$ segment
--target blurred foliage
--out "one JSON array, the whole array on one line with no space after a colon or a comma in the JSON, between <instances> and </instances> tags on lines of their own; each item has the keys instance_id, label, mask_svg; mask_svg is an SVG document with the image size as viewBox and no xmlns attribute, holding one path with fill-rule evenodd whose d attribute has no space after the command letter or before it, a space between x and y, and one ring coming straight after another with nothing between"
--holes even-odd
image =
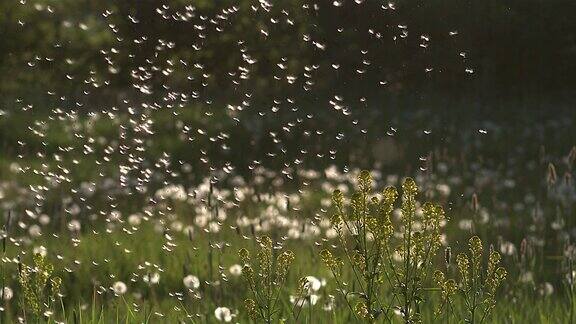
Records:
<instances>
[{"instance_id":1,"label":"blurred foliage","mask_svg":"<svg viewBox=\"0 0 576 324\"><path fill-rule=\"evenodd\" d=\"M272 84L267 76L273 73L275 63L284 57L290 57L288 71L297 71L306 65L328 66L333 62L339 62L341 69L336 79L325 73L315 73L316 95L325 91L354 94L361 88L365 94L375 89L379 79L388 79L391 85L385 92L377 91L380 96L403 93L440 92L486 99L517 96L529 94L544 95L569 91L576 80L576 21L568 13L576 10L576 3L569 0L484 0L403 0L396 3L396 10L382 11L383 1L366 1L361 5L355 5L353 1L345 1L342 8L334 7L331 1L276 1L268 13L252 10L251 6L259 7L259 2L246 0L233 3L212 1L152 0L104 1L90 0L16 0L0 2L0 24L3 36L0 40L0 91L5 102L20 96L29 96L51 89L60 95L81 97L82 85L78 80L91 77L101 82L108 80L110 84L95 90L101 99L126 95L133 89L129 71L138 68L150 57L175 60L182 59L200 63L213 78L207 91L220 95L265 90L272 95L282 92L286 97L292 90ZM239 62L237 54L239 40L250 46L250 55L259 62L250 73L251 81L237 86L224 79L228 72L237 71ZM360 49L368 50L376 65L360 81L354 77ZM174 89L187 87L185 76L175 73L167 79L156 73L152 80L158 86L168 84ZM229 10L234 4L239 11L227 17L226 28L217 34L211 27L208 17L216 17L224 10ZM470 82L461 83L465 68L456 56L465 50L476 73ZM303 33L326 43L326 51L316 50L302 42ZM399 41L390 41L399 24L408 26L411 36ZM426 51L417 50L419 35L428 35L433 41ZM270 17L284 19L284 15L294 21L292 30L281 24L271 25ZM171 51L160 51L158 46L172 42L176 45ZM438 72L430 74L421 73L427 65L436 66ZM195 15L187 22L178 21L184 11ZM380 32L382 37L378 40L369 33L369 29ZM456 29L459 37L449 39L448 32ZM132 41L145 36L148 40L139 45ZM202 50L195 51L192 44L202 44ZM270 32L266 38L259 31L264 28ZM118 71L110 73L110 61ZM66 75L73 75L75 80L66 80ZM201 38L203 33L218 35ZM129 17L136 19L140 22L135 25Z\"/></svg>"}]
</instances>

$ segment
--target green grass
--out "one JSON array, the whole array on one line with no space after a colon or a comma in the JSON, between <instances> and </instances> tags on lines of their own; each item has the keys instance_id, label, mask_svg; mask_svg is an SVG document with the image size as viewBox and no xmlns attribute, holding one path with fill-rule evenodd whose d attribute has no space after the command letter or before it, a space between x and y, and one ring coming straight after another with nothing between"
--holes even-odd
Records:
<instances>
[{"instance_id":1,"label":"green grass","mask_svg":"<svg viewBox=\"0 0 576 324\"><path fill-rule=\"evenodd\" d=\"M64 310L56 309L55 319L81 323L124 323L147 322L152 323L181 321L193 323L216 323L213 313L216 307L226 306L239 311L237 322L249 322L241 305L248 292L243 279L227 274L229 280L225 283L218 274L218 265L225 269L239 262L237 251L240 247L253 248L253 239L244 239L229 230L217 235L200 234L191 241L182 235L177 235L174 241L177 246L170 254L160 248L165 241L146 224L133 235L118 233L104 236L87 234L80 236L81 243L72 249L66 238L41 240L48 250L62 253L63 261L58 261L51 252L50 259L55 266L57 272L64 280L63 292L65 296L62 300ZM506 283L506 291L500 295L490 323L552 323L567 322L569 307L561 292L549 297L543 297L530 288L512 289L513 275ZM288 295L296 293L299 277L310 275L327 279L327 285L320 290L321 299L312 313L304 310L299 321L307 323L355 322L341 299L337 298L337 307L331 311L322 310L322 304L330 293L336 295L334 281L319 260L318 251L311 242L289 242L286 247L294 251L297 257L288 278L287 288L284 292L284 316L290 320ZM162 270L159 285L149 286L140 280L136 283L130 283L131 273L138 272L138 266L147 262L158 265ZM175 292L184 292L182 278L189 273L197 275L203 281L199 291L203 298L196 299L185 293L181 302L168 294ZM95 294L95 285L110 287L117 279L126 282L129 287L128 294L117 298L110 292ZM431 322L434 318L433 310L438 302L438 292L432 288L427 293L424 310L425 322ZM10 287L14 288L16 297L20 294L15 278L18 266L11 264L5 266ZM22 312L15 297L6 307L12 314L5 318L13 319ZM222 249L209 249L206 242L225 242L231 245ZM16 247L9 246L7 253L13 255L20 250ZM205 285L204 280L221 282L220 286ZM71 265L74 260L83 260L80 265ZM63 268L71 268L75 272L67 273ZM131 249L131 253L124 253L124 247ZM141 294L141 298L134 298L133 293ZM463 305L456 303L456 309L462 309ZM99 266L92 265L91 261L99 262ZM187 319L186 312L193 317ZM399 316L394 322L401 322ZM208 254L212 250L212 260ZM164 316L155 315L157 311Z\"/></svg>"},{"instance_id":2,"label":"green grass","mask_svg":"<svg viewBox=\"0 0 576 324\"><path fill-rule=\"evenodd\" d=\"M69 323L175 323L181 321L191 323L215 323L214 310L223 305L237 314L233 321L250 323L242 303L250 295L244 281L228 272L229 267L239 263L238 250L244 247L252 251L256 250L255 235L267 234L295 253L296 259L289 273L286 287L282 294L282 315L288 322L309 323L344 323L357 322L336 290L337 286L329 271L321 263L318 252L337 241L320 236L284 239L288 234L285 228L271 227L270 231L260 233L256 228L267 221L267 209L298 224L297 229L302 232L329 217L331 211L320 202L330 194L321 187L327 183L334 186L340 182L327 179L299 179L275 188L273 181L282 177L276 174L261 184L249 183L238 187L246 190L246 197L236 206L226 206L212 197L209 208L212 216L217 204L227 216L218 233L207 233L197 224L192 239L182 232L170 229L174 219L186 225L193 223L200 207L208 207L207 192L187 203L164 201L153 203L139 195L100 189L104 178L118 179L118 166L126 157L113 153L109 162L97 165L94 159L101 159L107 144L95 144L96 153L87 156L80 150L62 154L66 158L58 164L53 158L59 146L81 147L84 143L59 122L52 123L44 139L30 134L25 127L7 127L11 125L31 125L32 116L19 115L0 120L0 136L5 154L0 155L0 175L3 185L10 184L2 201L2 209L14 212L2 266L6 283L14 292L14 298L4 305L2 322L13 322L26 313L20 302L22 294L18 281L17 257L28 265L35 247L44 246L56 272L63 280L61 305L59 300L52 319ZM461 229L460 221L476 217L470 210L471 192L479 193L481 207L490 215L489 221L478 228L478 234L486 244L500 248L503 241L512 242L518 251L502 259L510 275L500 292L490 323L569 323L572 306L567 294L566 277L569 269L565 250L570 246L575 213L574 204L564 204L552 197L560 182L553 188L547 188L545 181L548 162L554 162L560 175L575 172L562 161L573 144L568 133L554 132L554 126L544 127L542 140L520 135L523 125L488 133L481 144L463 145L469 138L453 130L442 130L422 139L418 132L426 123L421 120L412 123L398 144L406 148L403 160L383 167L379 186L383 186L387 175L415 175L426 189L423 195L443 205L450 220L444 231L454 255L465 250L470 231ZM165 150L186 161L198 161L199 156L190 153L188 141L175 140L174 117L167 115L154 116L160 132L154 136L146 159L153 162ZM293 308L289 297L297 293L299 280L303 275L326 279L326 284L318 293L320 302L311 309L303 309L296 321L291 313ZM44 200L35 200L29 186L49 183L43 175L32 172L43 168L44 163L49 171L63 173L55 165L69 169L70 179L41 193ZM182 172L175 177L161 179L151 185L149 195L165 181L195 187L208 174L198 162L190 173ZM446 321L435 317L434 310L439 304L439 292L430 281L425 287L424 323ZM27 210L36 211L36 204L40 204L39 210L51 217L51 224L41 225L43 236L31 237L18 223L37 224L38 220L25 216ZM95 137L116 138L117 126L102 119L93 129L80 131ZM416 165L406 166L406 162L432 152L436 166L429 171L418 171ZM86 198L70 193L83 181L96 181L98 189L94 195ZM186 274L197 275L201 282L197 298L185 290L182 280ZM133 229L126 220L131 213L144 211L150 205L150 219ZM204 125L201 113L190 110L178 117L193 125ZM520 259L520 243L525 237L532 242L543 241L544 245L530 244L527 262ZM116 280L128 284L128 292L121 297L114 296L110 288ZM452 194L443 198L434 187L441 183L450 183ZM72 219L81 220L82 228L78 234L67 231L67 223ZM141 279L151 272L159 272L160 282L150 286ZM243 216L256 220L252 226L242 226L236 231L236 219ZM13 162L29 169L24 175L8 171ZM122 222L105 220L114 209L122 212ZM335 307L329 312L322 307L330 295L335 296ZM521 275L529 270L535 278L533 282L521 283ZM544 283L552 283L554 291L550 296L540 292ZM69 212L72 202L80 205L82 211L73 217ZM508 179L516 180L516 186L509 189L501 185ZM224 178L217 189L224 190L233 186ZM544 220L534 220L533 211L539 207ZM289 210L284 195L295 194L301 200L289 199ZM552 225L559 218L565 226L555 230ZM460 315L464 308L461 302L456 302L456 313ZM206 147L210 142L205 139L193 144ZM448 171L437 170L436 165L446 163ZM26 147L17 146L15 140L26 140ZM34 155L38 151L45 151L45 159ZM354 278L349 268L343 275L347 278ZM226 129L229 125L217 125L212 130ZM350 188L350 178L340 181ZM547 147L544 154L538 153L541 145ZM515 203L522 203L524 208L514 209ZM222 201L231 202L233 196L227 196ZM526 197L532 195L534 202L527 202ZM154 230L163 221L163 230ZM303 189L306 194L297 194L296 189ZM92 214L98 215L97 220L89 220ZM452 177L458 177L460 182L451 182ZM442 266L440 255L435 264ZM485 177L492 183L480 183ZM80 166L71 162L78 158ZM305 181L308 186L297 186Z\"/></svg>"}]
</instances>

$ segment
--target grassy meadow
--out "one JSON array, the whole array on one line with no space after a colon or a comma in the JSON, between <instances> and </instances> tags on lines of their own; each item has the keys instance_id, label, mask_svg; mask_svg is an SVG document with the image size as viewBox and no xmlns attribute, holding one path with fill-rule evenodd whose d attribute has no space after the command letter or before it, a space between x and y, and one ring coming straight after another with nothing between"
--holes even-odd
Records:
<instances>
[{"instance_id":1,"label":"grassy meadow","mask_svg":"<svg viewBox=\"0 0 576 324\"><path fill-rule=\"evenodd\" d=\"M412 311L419 315L408 321L437 322L459 322L470 316L469 303L462 293L453 294L448 312L442 286L433 278L437 269L454 279L459 292L463 285L457 255L468 252L468 240L476 235L482 239L481 283L487 278L488 253L497 252L507 275L494 292L494 306L486 317L478 316L474 322L543 323L571 322L574 305L571 270L574 187L571 178L576 151L567 150L555 156L553 152L569 146L555 140L549 153L537 145L518 147L516 152L497 152L509 149L509 134L517 130L489 128L483 141L465 148L471 155L456 157L448 149L431 151L418 168L406 169L390 166L371 170L372 191L366 193L367 205L373 195L384 202L385 187L396 186L402 196L405 176L413 176L419 189L412 213L416 223L404 224L410 212L399 199L386 213L366 207L365 214L358 211L353 192L361 192L360 170L328 166L323 170L299 169L293 178L259 165L248 179L233 171L216 173L212 178L190 178L190 166L185 165L155 181L155 192L128 190L118 180L105 175L106 170L114 171L114 164L122 163L121 156L89 161L84 152L73 153L60 164L55 153L51 162L4 158L4 180L0 191L5 218L2 269L5 292L2 316L3 322L24 321L94 323L170 323L263 322L264 318L250 318L244 299L255 299L254 290L245 273L245 261L238 253L244 247L253 257L256 282L268 275L259 267L264 236L271 238L273 272L281 273L276 258L284 251L294 252L284 277L273 280L277 293L271 322L333 323L370 321L399 322L404 321L397 283L389 277L403 264L406 245L382 259L366 259L378 263L371 294L379 297L373 318L363 318L355 307L366 298L366 280L357 259L357 251L374 251L377 242L392 249L406 238L405 229L422 232L424 201L431 201L444 209L444 216L435 233L420 244L434 247L422 269L414 265L424 276L416 289ZM31 276L42 272L32 256L40 254L52 270L42 286L26 291L35 279L25 284L21 272L28 268ZM61 131L62 122L46 132L54 146L80 146L82 139ZM95 137L110 136L105 126L76 121L67 126ZM338 225L333 192L343 193L345 213L349 220ZM364 218L390 219L389 233L386 238L370 225ZM342 261L336 272L322 259L325 249ZM490 163L501 154L507 154L507 167ZM93 152L105 152L108 141L95 142ZM441 143L446 147L461 145L457 137ZM47 180L61 191L57 193L39 184ZM550 126L540 126L542 134L559 124L551 121ZM58 290L52 296L53 278L59 278ZM419 138L418 126L405 130ZM30 138L27 145L43 145ZM35 313L32 299L37 298L38 309ZM484 303L486 291L478 294ZM67 181L67 174L79 174ZM410 242L408 250L419 248ZM369 241L354 241L365 236ZM163 142L162 135L153 140Z\"/></svg>"},{"instance_id":2,"label":"grassy meadow","mask_svg":"<svg viewBox=\"0 0 576 324\"><path fill-rule=\"evenodd\" d=\"M0 324L213 323L466 323L473 324L576 323L576 112L573 93L576 82L576 33L576 1L422 0L248 0L226 1L194 0L1 0L0 11Z\"/></svg>"}]
</instances>

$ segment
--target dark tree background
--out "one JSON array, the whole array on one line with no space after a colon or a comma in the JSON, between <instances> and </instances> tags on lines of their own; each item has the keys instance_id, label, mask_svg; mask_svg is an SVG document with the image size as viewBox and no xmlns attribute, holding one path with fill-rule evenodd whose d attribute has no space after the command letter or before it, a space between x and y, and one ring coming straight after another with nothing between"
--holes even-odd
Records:
<instances>
[{"instance_id":1,"label":"dark tree background","mask_svg":"<svg viewBox=\"0 0 576 324\"><path fill-rule=\"evenodd\" d=\"M285 153L294 161L306 150L330 156L332 151L338 151L340 158L321 162L346 164L352 158L358 164L371 164L366 152L390 131L391 121L405 113L416 113L431 126L435 112L442 111L444 126L473 128L461 120L478 120L489 116L503 120L522 120L528 125L542 120L542 114L560 110L571 111L576 75L576 3L570 0L405 0L394 2L367 0L324 1L290 0L267 1L102 0L0 0L0 109L20 111L29 104L37 117L56 108L81 114L104 109L126 109L131 105L153 110L157 108L192 107L182 119L191 126L205 128L214 136L226 133L237 145L225 153L215 144L206 141L200 148L222 165L230 161L241 168L271 152ZM155 121L166 136L158 141L156 156L168 150L175 158L197 162L201 156L182 143L174 143L171 139L178 136L177 121L161 119ZM7 121L0 129L4 152L18 152L15 142L26 135L8 127L13 121ZM444 145L461 136L447 131L421 145L440 143ZM242 124L226 118L206 118L205 114L242 115ZM316 141L307 140L305 130L325 130ZM363 136L363 128L371 130L369 139L349 141L350 136ZM416 158L430 149L411 143ZM270 160L282 169L286 162L271 155ZM348 134L344 140L339 140L339 133ZM272 114L275 109L290 113Z\"/></svg>"},{"instance_id":2,"label":"dark tree background","mask_svg":"<svg viewBox=\"0 0 576 324\"><path fill-rule=\"evenodd\" d=\"M79 92L78 82L64 82L62 75L72 74L78 77L91 71L104 76L108 67L105 56L113 57L114 65L126 72L137 67L154 52L157 39L175 42L177 47L170 55L192 58L205 63L205 70L216 76L223 76L237 66L237 57L230 54L237 49L237 41L242 39L260 54L258 69L251 74L251 83L262 88L271 87L263 77L273 73L275 62L282 57L299 57L293 65L340 63L342 68L337 79L326 73L319 73L314 77L319 86L318 91L328 90L357 92L357 87L370 92L365 86L373 86L383 75L396 85L381 95L426 93L452 97L463 97L488 102L505 99L557 100L559 96L567 96L576 84L576 18L576 2L568 0L408 0L396 2L394 13L380 9L388 3L381 1L366 1L360 6L348 0L340 7L333 6L331 1L275 1L272 14L253 13L249 6L258 5L258 1L162 1L150 0L128 1L65 0L59 1L26 1L24 5L16 0L8 0L0 2L0 49L0 89L5 105L19 95L36 96L48 86L59 93L73 95ZM217 36L200 39L193 25L201 22L200 16L214 17L223 9L235 5L240 9L225 23L226 29ZM360 82L350 71L357 69L359 49L368 49L376 67ZM164 18L156 10L168 4L167 17L186 6L195 6L196 16L186 23ZM129 91L132 81L128 73L118 73L105 91L116 93ZM327 47L323 53L300 45L303 32L325 41ZM271 16L282 17L281 10L290 11L290 19L295 21L295 29L273 26L266 20ZM455 57L459 51L465 51L475 76L462 83L463 70ZM398 32L398 24L408 26L410 37L395 44L389 41L391 35ZM427 35L432 39L430 47L424 52L417 49L419 35ZM235 91L227 80L216 80L220 95ZM270 37L263 43L260 27L270 25ZM437 72L429 75L420 72L426 64L435 65ZM130 41L143 35L150 39L139 47ZM380 41L368 33L370 28L383 34ZM203 49L197 52L190 46L195 43L203 43ZM215 34L207 20L205 34ZM115 47L120 54L102 54ZM449 38L447 31L458 31L457 37ZM33 60L37 66L33 69L26 65ZM103 16L107 9L114 13L109 17ZM139 20L138 24L132 23L128 15ZM67 64L66 58L74 59L74 64ZM344 33L337 33L339 27L344 27ZM137 55L129 58L128 52ZM120 43L115 37L123 37Z\"/></svg>"}]
</instances>

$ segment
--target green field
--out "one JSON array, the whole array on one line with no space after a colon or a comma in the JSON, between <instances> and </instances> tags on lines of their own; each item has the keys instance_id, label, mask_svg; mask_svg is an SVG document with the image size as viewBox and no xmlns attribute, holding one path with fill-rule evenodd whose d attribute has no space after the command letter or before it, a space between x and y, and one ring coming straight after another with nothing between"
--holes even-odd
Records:
<instances>
[{"instance_id":1,"label":"green field","mask_svg":"<svg viewBox=\"0 0 576 324\"><path fill-rule=\"evenodd\" d=\"M3 0L0 9L0 323L426 323L576 323L576 126L574 87L576 75L576 2L565 0L394 0L249 0L227 1L191 0Z\"/></svg>"}]
</instances>

